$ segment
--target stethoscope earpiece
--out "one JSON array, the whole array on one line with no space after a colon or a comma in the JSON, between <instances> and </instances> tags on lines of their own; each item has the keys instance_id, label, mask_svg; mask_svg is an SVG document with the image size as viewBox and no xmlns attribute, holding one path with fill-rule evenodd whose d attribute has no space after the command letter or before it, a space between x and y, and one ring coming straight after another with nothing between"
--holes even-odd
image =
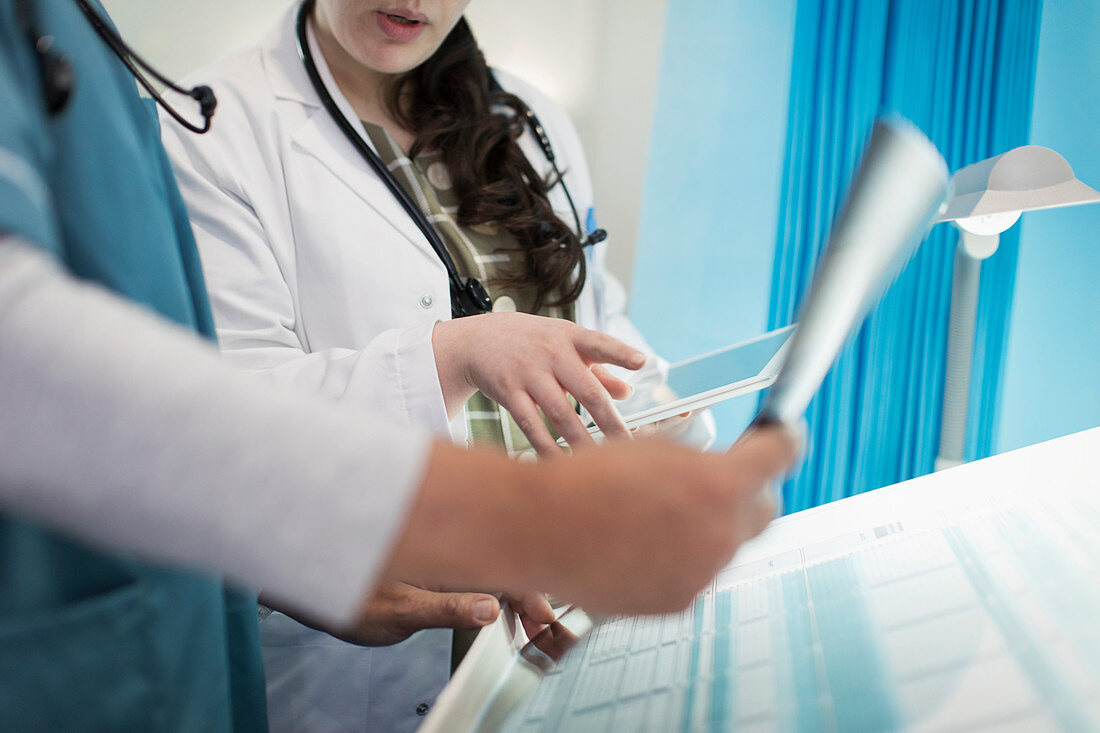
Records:
<instances>
[{"instance_id":1,"label":"stethoscope earpiece","mask_svg":"<svg viewBox=\"0 0 1100 733\"><path fill-rule=\"evenodd\" d=\"M199 102L200 108L200 113L207 122L213 115L217 106L217 99L212 89L206 85L201 85L190 89L189 96ZM208 121L206 126L209 127Z\"/></svg>"},{"instance_id":2,"label":"stethoscope earpiece","mask_svg":"<svg viewBox=\"0 0 1100 733\"><path fill-rule=\"evenodd\" d=\"M587 246L593 246L606 240L608 235L607 231L601 228L598 228L590 233L582 245Z\"/></svg>"},{"instance_id":3,"label":"stethoscope earpiece","mask_svg":"<svg viewBox=\"0 0 1100 733\"><path fill-rule=\"evenodd\" d=\"M16 0L14 9L17 22L27 41L33 49L38 67L44 101L49 115L55 116L64 110L72 96L75 85L75 72L71 61L64 55L55 50L53 36L39 33L30 0Z\"/></svg>"},{"instance_id":4,"label":"stethoscope earpiece","mask_svg":"<svg viewBox=\"0 0 1100 733\"><path fill-rule=\"evenodd\" d=\"M191 89L184 89L157 71L128 46L108 22L98 15L86 0L76 0L76 4L96 33L121 62L126 66L135 79L169 115L188 130L200 134L209 131L217 100L209 86L197 86ZM38 32L30 0L16 0L16 17L37 56L46 107L49 114L54 117L65 109L75 90L76 74L72 63L67 57L53 49L53 37ZM199 102L203 123L201 128L187 120L166 101L140 70L139 66L172 91L189 96Z\"/></svg>"},{"instance_id":5,"label":"stethoscope earpiece","mask_svg":"<svg viewBox=\"0 0 1100 733\"><path fill-rule=\"evenodd\" d=\"M52 117L61 113L67 105L75 88L75 72L71 60L66 56L51 49L53 39L47 35L36 39L35 47L47 110Z\"/></svg>"}]
</instances>

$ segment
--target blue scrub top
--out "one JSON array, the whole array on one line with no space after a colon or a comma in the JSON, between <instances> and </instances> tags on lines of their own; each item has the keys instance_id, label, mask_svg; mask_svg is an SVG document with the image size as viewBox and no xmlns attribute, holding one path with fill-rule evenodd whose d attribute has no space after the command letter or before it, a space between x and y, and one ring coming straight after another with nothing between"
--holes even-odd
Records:
<instances>
[{"instance_id":1,"label":"blue scrub top","mask_svg":"<svg viewBox=\"0 0 1100 733\"><path fill-rule=\"evenodd\" d=\"M0 514L0 725L5 731L40 730L186 731L267 730L259 646L255 597L227 590L216 577L155 567L126 557L99 552L15 517ZM60 117L46 114L37 59L15 17L13 1L0 1L0 233L17 235L55 254L74 274L95 281L177 323L211 336L213 326L192 234L163 150L153 106L138 97L134 80L100 40L72 0L34 0L38 32L54 35L54 47L70 58L76 71L76 91Z\"/></svg>"}]
</instances>

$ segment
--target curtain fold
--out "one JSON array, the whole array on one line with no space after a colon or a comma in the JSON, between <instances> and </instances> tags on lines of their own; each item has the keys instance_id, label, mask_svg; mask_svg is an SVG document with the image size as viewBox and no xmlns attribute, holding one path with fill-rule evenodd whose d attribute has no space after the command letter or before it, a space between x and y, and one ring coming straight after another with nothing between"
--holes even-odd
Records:
<instances>
[{"instance_id":1,"label":"curtain fold","mask_svg":"<svg viewBox=\"0 0 1100 733\"><path fill-rule=\"evenodd\" d=\"M896 111L916 123L943 152L952 170L1026 143L1030 126L1041 0L802 0L797 8L786 152L769 311L769 329L793 323L836 211L877 114ZM938 445L952 269L957 235L949 225L938 225L838 360L807 413L809 442L804 463L784 487L786 509L795 511L931 472ZM969 460L988 455L992 449L1018 246L1018 227L1002 236L999 252L983 263L967 442Z\"/></svg>"}]
</instances>

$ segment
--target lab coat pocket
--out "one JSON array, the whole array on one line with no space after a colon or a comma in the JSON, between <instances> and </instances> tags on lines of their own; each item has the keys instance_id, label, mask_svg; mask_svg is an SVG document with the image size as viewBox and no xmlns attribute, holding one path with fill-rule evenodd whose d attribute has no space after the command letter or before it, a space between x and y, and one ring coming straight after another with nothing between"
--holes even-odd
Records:
<instances>
[{"instance_id":1,"label":"lab coat pocket","mask_svg":"<svg viewBox=\"0 0 1100 733\"><path fill-rule=\"evenodd\" d=\"M153 676L148 668L152 653L148 588L144 582L135 582L43 612L17 614L0 618L0 705L4 731L152 730L156 728Z\"/></svg>"}]
</instances>

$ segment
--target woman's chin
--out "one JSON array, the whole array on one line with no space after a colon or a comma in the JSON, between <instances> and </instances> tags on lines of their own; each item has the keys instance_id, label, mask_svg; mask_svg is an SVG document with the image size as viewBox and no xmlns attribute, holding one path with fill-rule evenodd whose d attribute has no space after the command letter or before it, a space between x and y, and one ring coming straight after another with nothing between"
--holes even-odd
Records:
<instances>
[{"instance_id":1,"label":"woman's chin","mask_svg":"<svg viewBox=\"0 0 1100 733\"><path fill-rule=\"evenodd\" d=\"M360 63L376 72L381 74L392 75L402 74L419 66L430 57L434 49L430 48L419 49L420 44L413 45L407 44L385 43L360 56Z\"/></svg>"}]
</instances>

